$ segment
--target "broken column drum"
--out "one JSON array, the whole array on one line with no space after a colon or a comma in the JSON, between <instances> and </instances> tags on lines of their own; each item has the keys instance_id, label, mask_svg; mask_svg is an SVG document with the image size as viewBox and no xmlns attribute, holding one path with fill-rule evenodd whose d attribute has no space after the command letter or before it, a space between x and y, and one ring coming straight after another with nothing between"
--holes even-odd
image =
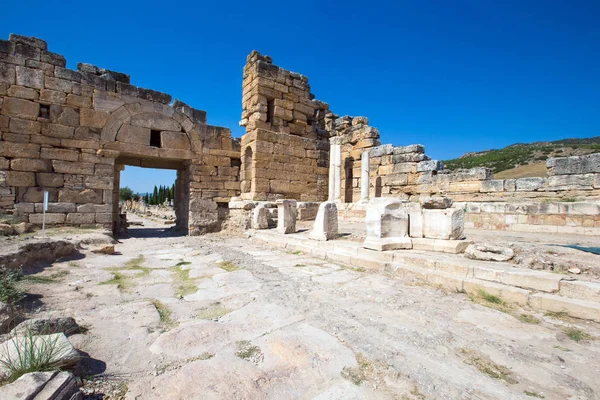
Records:
<instances>
[{"instance_id":1,"label":"broken column drum","mask_svg":"<svg viewBox=\"0 0 600 400\"><path fill-rule=\"evenodd\" d=\"M285 234L296 233L296 200L277 200L278 212L278 216L277 231L280 233Z\"/></svg>"},{"instance_id":2,"label":"broken column drum","mask_svg":"<svg viewBox=\"0 0 600 400\"><path fill-rule=\"evenodd\" d=\"M309 235L310 239L325 241L337 238L338 236L338 214L335 202L325 202L320 204L319 208L313 227L313 229Z\"/></svg>"},{"instance_id":3,"label":"broken column drum","mask_svg":"<svg viewBox=\"0 0 600 400\"><path fill-rule=\"evenodd\" d=\"M380 251L398 249L408 249L412 248L412 242L408 234L409 223L408 216L404 201L394 198L375 198L370 200L367 208L366 221L366 227L367 235L362 247Z\"/></svg>"}]
</instances>

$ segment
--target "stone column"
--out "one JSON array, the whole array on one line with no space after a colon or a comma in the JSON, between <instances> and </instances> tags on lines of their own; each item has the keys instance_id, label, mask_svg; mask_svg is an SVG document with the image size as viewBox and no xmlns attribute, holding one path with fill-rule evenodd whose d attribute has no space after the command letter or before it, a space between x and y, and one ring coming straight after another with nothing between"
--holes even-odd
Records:
<instances>
[{"instance_id":1,"label":"stone column","mask_svg":"<svg viewBox=\"0 0 600 400\"><path fill-rule=\"evenodd\" d=\"M330 139L330 161L329 180L329 197L328 201L341 201L341 142L341 137L334 137Z\"/></svg>"},{"instance_id":2,"label":"stone column","mask_svg":"<svg viewBox=\"0 0 600 400\"><path fill-rule=\"evenodd\" d=\"M361 156L361 200L365 202L369 200L369 184L370 162L370 156L369 151L364 151Z\"/></svg>"},{"instance_id":3,"label":"stone column","mask_svg":"<svg viewBox=\"0 0 600 400\"><path fill-rule=\"evenodd\" d=\"M314 222L313 229L309 235L310 239L325 241L337 238L338 236L338 217L337 208L335 202L324 202L319 205L318 213Z\"/></svg>"}]
</instances>

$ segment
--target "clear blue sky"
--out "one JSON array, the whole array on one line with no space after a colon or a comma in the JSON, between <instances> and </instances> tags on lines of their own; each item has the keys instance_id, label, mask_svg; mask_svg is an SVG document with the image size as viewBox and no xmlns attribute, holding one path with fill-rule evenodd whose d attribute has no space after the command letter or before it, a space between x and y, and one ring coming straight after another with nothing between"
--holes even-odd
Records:
<instances>
[{"instance_id":1,"label":"clear blue sky","mask_svg":"<svg viewBox=\"0 0 600 400\"><path fill-rule=\"evenodd\" d=\"M222 1L200 2L129 1L92 3L69 1L54 2L21 0L4 2L0 36L7 39L9 32L36 36L48 41L51 50L65 55L71 68L81 61L130 74L134 85L164 91L208 113L208 123L228 127L239 137L244 131L237 125L241 111L241 75L246 55L253 49L272 56L275 64L306 75L318 99L328 102L335 113L366 116L381 131L382 142L400 145L422 142L433 159L453 158L465 152L502 147L511 143L600 135L600 1L509 0L399 1L360 1L238 2Z\"/></svg>"}]
</instances>

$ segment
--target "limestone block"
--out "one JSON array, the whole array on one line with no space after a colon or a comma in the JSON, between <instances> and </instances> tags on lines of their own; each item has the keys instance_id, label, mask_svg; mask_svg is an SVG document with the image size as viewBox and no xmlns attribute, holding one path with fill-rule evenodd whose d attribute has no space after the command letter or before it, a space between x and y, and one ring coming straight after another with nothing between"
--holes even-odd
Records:
<instances>
[{"instance_id":1,"label":"limestone block","mask_svg":"<svg viewBox=\"0 0 600 400\"><path fill-rule=\"evenodd\" d=\"M41 133L46 136L69 139L73 137L74 133L74 127L70 126L61 125L52 123L43 123L41 129Z\"/></svg>"},{"instance_id":2,"label":"limestone block","mask_svg":"<svg viewBox=\"0 0 600 400\"><path fill-rule=\"evenodd\" d=\"M452 208L446 209L423 209L423 236L427 238L451 240L462 239L463 237L464 225L464 210Z\"/></svg>"},{"instance_id":3,"label":"limestone block","mask_svg":"<svg viewBox=\"0 0 600 400\"><path fill-rule=\"evenodd\" d=\"M96 213L95 216L95 221L96 223L105 224L112 223L113 221L113 214L111 213Z\"/></svg>"},{"instance_id":4,"label":"limestone block","mask_svg":"<svg viewBox=\"0 0 600 400\"><path fill-rule=\"evenodd\" d=\"M504 180L499 179L501 180L486 180L481 182L481 185L480 192L484 193L495 192L500 192L504 191Z\"/></svg>"},{"instance_id":5,"label":"limestone block","mask_svg":"<svg viewBox=\"0 0 600 400\"><path fill-rule=\"evenodd\" d=\"M60 91L48 89L42 89L40 93L39 99L44 102L56 104L64 104L66 101L66 94Z\"/></svg>"},{"instance_id":6,"label":"limestone block","mask_svg":"<svg viewBox=\"0 0 600 400\"><path fill-rule=\"evenodd\" d=\"M39 203L43 202L44 193L44 189L40 187L29 187L24 189L24 193L21 189L20 194L20 200L24 202ZM40 211L41 213L41 208Z\"/></svg>"},{"instance_id":7,"label":"limestone block","mask_svg":"<svg viewBox=\"0 0 600 400\"><path fill-rule=\"evenodd\" d=\"M80 125L85 126L96 128L103 128L107 121L109 117L109 113L103 111L93 110L88 108L84 108L80 110Z\"/></svg>"},{"instance_id":8,"label":"limestone block","mask_svg":"<svg viewBox=\"0 0 600 400\"><path fill-rule=\"evenodd\" d=\"M406 208L408 213L409 219L409 236L412 238L423 238L423 223L422 208L420 204L412 202L406 204Z\"/></svg>"},{"instance_id":9,"label":"limestone block","mask_svg":"<svg viewBox=\"0 0 600 400\"><path fill-rule=\"evenodd\" d=\"M13 133L24 134L28 135L39 134L41 130L41 124L36 121L28 120L12 117L14 118L10 118L10 126L9 130Z\"/></svg>"},{"instance_id":10,"label":"limestone block","mask_svg":"<svg viewBox=\"0 0 600 400\"><path fill-rule=\"evenodd\" d=\"M412 243L408 235L409 229L409 221L408 212L405 206L405 202L399 199L393 198L373 198L368 202L366 217L366 238L363 247L379 251L412 248Z\"/></svg>"},{"instance_id":11,"label":"limestone block","mask_svg":"<svg viewBox=\"0 0 600 400\"><path fill-rule=\"evenodd\" d=\"M77 150L73 150L56 148L45 148L45 147L41 149L40 157L43 159L54 160L59 160L77 162L79 159L79 155L81 153ZM55 166L56 172L61 172L74 173L76 172L58 171Z\"/></svg>"},{"instance_id":12,"label":"limestone block","mask_svg":"<svg viewBox=\"0 0 600 400\"><path fill-rule=\"evenodd\" d=\"M102 195L95 190L91 189L80 190L68 189L60 189L58 193L58 201L66 203L76 203L81 204L85 203L102 204L103 200Z\"/></svg>"},{"instance_id":13,"label":"limestone block","mask_svg":"<svg viewBox=\"0 0 600 400\"><path fill-rule=\"evenodd\" d=\"M113 189L113 184L114 180L111 173L111 176L99 176L95 175L91 176L85 176L85 187L91 189Z\"/></svg>"},{"instance_id":14,"label":"limestone block","mask_svg":"<svg viewBox=\"0 0 600 400\"><path fill-rule=\"evenodd\" d=\"M600 173L600 153L589 154L591 155L554 158L547 159L548 176L558 175L575 174Z\"/></svg>"},{"instance_id":15,"label":"limestone block","mask_svg":"<svg viewBox=\"0 0 600 400\"><path fill-rule=\"evenodd\" d=\"M560 175L556 175L548 177L548 185L551 189L558 190L583 189L587 189L591 190L594 186L594 182L596 175L591 173L589 174L582 174Z\"/></svg>"},{"instance_id":16,"label":"limestone block","mask_svg":"<svg viewBox=\"0 0 600 400\"><path fill-rule=\"evenodd\" d=\"M12 65L4 63L0 63L0 83L6 83L10 85L11 85L15 84L16 78L15 80L16 74L15 67Z\"/></svg>"},{"instance_id":17,"label":"limestone block","mask_svg":"<svg viewBox=\"0 0 600 400\"><path fill-rule=\"evenodd\" d=\"M50 173L42 173L44 172L36 174L37 181L39 186L44 187L62 187L64 182L64 178L62 174Z\"/></svg>"},{"instance_id":18,"label":"limestone block","mask_svg":"<svg viewBox=\"0 0 600 400\"><path fill-rule=\"evenodd\" d=\"M443 162L438 160L428 160L426 161L422 161L417 163L417 164L416 172L437 171L441 170L445 167L444 166Z\"/></svg>"},{"instance_id":19,"label":"limestone block","mask_svg":"<svg viewBox=\"0 0 600 400\"><path fill-rule=\"evenodd\" d=\"M421 206L425 209L446 209L451 207L453 202L451 198L447 197L439 196L422 196L419 200Z\"/></svg>"},{"instance_id":20,"label":"limestone block","mask_svg":"<svg viewBox=\"0 0 600 400\"><path fill-rule=\"evenodd\" d=\"M49 163L44 160L36 159L16 158L11 161L11 169L15 171L38 172L50 172L50 167Z\"/></svg>"},{"instance_id":21,"label":"limestone block","mask_svg":"<svg viewBox=\"0 0 600 400\"><path fill-rule=\"evenodd\" d=\"M6 176L6 185L16 187L30 187L36 185L35 176L36 175L32 172L7 171Z\"/></svg>"},{"instance_id":22,"label":"limestone block","mask_svg":"<svg viewBox=\"0 0 600 400\"><path fill-rule=\"evenodd\" d=\"M66 223L71 224L93 224L95 221L96 214L94 213L68 213L66 219Z\"/></svg>"},{"instance_id":23,"label":"limestone block","mask_svg":"<svg viewBox=\"0 0 600 400\"><path fill-rule=\"evenodd\" d=\"M181 132L161 131L161 147L164 148L188 150L190 149L190 142L188 137L186 133Z\"/></svg>"},{"instance_id":24,"label":"limestone block","mask_svg":"<svg viewBox=\"0 0 600 400\"><path fill-rule=\"evenodd\" d=\"M387 145L383 145L375 147L369 150L369 155L370 153L371 158L380 157L387 155L392 155L394 150L394 146L390 144L385 144Z\"/></svg>"},{"instance_id":25,"label":"limestone block","mask_svg":"<svg viewBox=\"0 0 600 400\"><path fill-rule=\"evenodd\" d=\"M48 202L48 208L47 212L52 213L76 213L76 206L74 203ZM43 203L39 202L38 204L35 204L35 213L43 213Z\"/></svg>"},{"instance_id":26,"label":"limestone block","mask_svg":"<svg viewBox=\"0 0 600 400\"><path fill-rule=\"evenodd\" d=\"M60 213L46 213L46 225L60 224L64 224L66 218L66 214ZM33 224L39 225L43 225L43 213L37 213L35 214L29 214L29 222Z\"/></svg>"},{"instance_id":27,"label":"limestone block","mask_svg":"<svg viewBox=\"0 0 600 400\"><path fill-rule=\"evenodd\" d=\"M281 199L276 201L278 209L278 215L277 232L283 234L296 233L296 201L294 200Z\"/></svg>"},{"instance_id":28,"label":"limestone block","mask_svg":"<svg viewBox=\"0 0 600 400\"><path fill-rule=\"evenodd\" d=\"M313 229L309 235L309 239L324 241L334 239L338 237L338 211L335 202L324 202L319 205L318 212L314 222Z\"/></svg>"},{"instance_id":29,"label":"limestone block","mask_svg":"<svg viewBox=\"0 0 600 400\"><path fill-rule=\"evenodd\" d=\"M30 88L22 86L18 86L12 85L8 90L8 97L16 97L31 100L36 100L39 98L39 94L37 90Z\"/></svg>"},{"instance_id":30,"label":"limestone block","mask_svg":"<svg viewBox=\"0 0 600 400\"><path fill-rule=\"evenodd\" d=\"M125 143L130 143L143 145L148 146L150 143L150 135L151 131L149 128L124 124L119 130L117 136L117 141Z\"/></svg>"},{"instance_id":31,"label":"limestone block","mask_svg":"<svg viewBox=\"0 0 600 400\"><path fill-rule=\"evenodd\" d=\"M420 144L412 144L414 145L402 146L397 146L393 148L393 154L398 155L396 154L417 153L424 153L425 151L424 146Z\"/></svg>"},{"instance_id":32,"label":"limestone block","mask_svg":"<svg viewBox=\"0 0 600 400\"><path fill-rule=\"evenodd\" d=\"M140 114L131 117L130 124L134 126L155 130L164 131L181 131L181 125L176 121L173 118L167 117L161 114L153 113L146 113Z\"/></svg>"},{"instance_id":33,"label":"limestone block","mask_svg":"<svg viewBox=\"0 0 600 400\"><path fill-rule=\"evenodd\" d=\"M27 100L9 97L6 97L4 100L2 110L2 115L14 116L27 119L31 119L36 120L39 114L40 104Z\"/></svg>"},{"instance_id":34,"label":"limestone block","mask_svg":"<svg viewBox=\"0 0 600 400\"><path fill-rule=\"evenodd\" d=\"M514 255L514 251L510 248L490 245L476 244L471 244L465 251L465 257L472 259L478 260L489 261L507 261L511 259Z\"/></svg>"},{"instance_id":35,"label":"limestone block","mask_svg":"<svg viewBox=\"0 0 600 400\"><path fill-rule=\"evenodd\" d=\"M267 229L268 227L267 209L264 204L260 204L254 208L252 216L252 225L251 223L253 229Z\"/></svg>"},{"instance_id":36,"label":"limestone block","mask_svg":"<svg viewBox=\"0 0 600 400\"><path fill-rule=\"evenodd\" d=\"M547 179L539 177L530 177L528 178L522 178L516 179L516 191L535 191L543 188L546 183Z\"/></svg>"},{"instance_id":37,"label":"limestone block","mask_svg":"<svg viewBox=\"0 0 600 400\"><path fill-rule=\"evenodd\" d=\"M42 70L20 66L16 66L16 84L21 86L38 89L44 89L44 73Z\"/></svg>"}]
</instances>

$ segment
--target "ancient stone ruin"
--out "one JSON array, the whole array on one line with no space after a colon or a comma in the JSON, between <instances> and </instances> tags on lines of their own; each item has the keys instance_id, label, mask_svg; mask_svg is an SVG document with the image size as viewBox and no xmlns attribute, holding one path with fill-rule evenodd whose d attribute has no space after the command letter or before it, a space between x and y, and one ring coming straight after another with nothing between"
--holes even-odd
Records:
<instances>
[{"instance_id":1,"label":"ancient stone ruin","mask_svg":"<svg viewBox=\"0 0 600 400\"><path fill-rule=\"evenodd\" d=\"M381 145L378 132L365 117L338 116L312 94L307 77L274 65L271 58L254 51L247 58L242 80L242 125L247 131L240 140L232 138L229 129L207 125L207 112L195 109L165 93L132 86L130 75L79 62L77 71L67 69L65 57L49 51L46 41L12 34L8 41L0 40L0 209L36 226L42 223L43 192L48 191L50 203L46 222L50 225L102 226L118 232L120 223L118 202L119 174L125 165L177 170L175 209L179 229L192 235L219 230L228 217L258 201L274 210L276 199L296 199L298 220L315 219L319 201L337 201L340 220L364 219L369 198L392 197L413 203L423 196L439 195L453 198L455 208L464 209L465 227L522 231L536 230L563 233L600 234L599 205L592 202L563 203L560 198L588 199L600 195L600 154L548 160L548 178L494 179L490 169L446 170L442 162L428 158L422 145Z\"/></svg>"}]
</instances>

